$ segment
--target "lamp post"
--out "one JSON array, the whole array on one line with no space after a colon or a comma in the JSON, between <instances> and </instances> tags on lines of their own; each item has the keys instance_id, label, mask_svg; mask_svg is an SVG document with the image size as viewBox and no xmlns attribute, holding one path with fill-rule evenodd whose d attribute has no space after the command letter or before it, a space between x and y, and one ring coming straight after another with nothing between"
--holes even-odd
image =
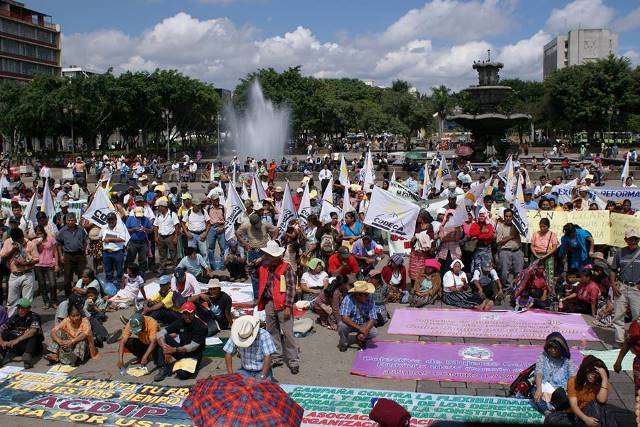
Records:
<instances>
[{"instance_id":1,"label":"lamp post","mask_svg":"<svg viewBox=\"0 0 640 427\"><path fill-rule=\"evenodd\" d=\"M70 121L71 139L71 143L72 153L75 154L75 150L74 127L74 114L78 114L80 112L79 111L72 102L67 106L63 107L63 113L66 115L70 115Z\"/></svg>"},{"instance_id":2,"label":"lamp post","mask_svg":"<svg viewBox=\"0 0 640 427\"><path fill-rule=\"evenodd\" d=\"M166 122L166 138L167 158L167 162L169 162L170 158L170 141L169 137L170 131L169 126L169 122L172 118L172 112L167 109L163 109L162 112L162 117Z\"/></svg>"}]
</instances>

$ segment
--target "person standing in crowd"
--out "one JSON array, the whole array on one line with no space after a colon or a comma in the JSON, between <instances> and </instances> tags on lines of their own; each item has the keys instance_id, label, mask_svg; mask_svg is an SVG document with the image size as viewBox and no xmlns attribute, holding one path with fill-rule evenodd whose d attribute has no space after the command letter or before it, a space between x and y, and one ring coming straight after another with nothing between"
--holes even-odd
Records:
<instances>
[{"instance_id":1,"label":"person standing in crowd","mask_svg":"<svg viewBox=\"0 0 640 427\"><path fill-rule=\"evenodd\" d=\"M230 337L223 348L225 355L225 363L228 374L233 374L233 355L237 352L239 355L241 363L241 368L237 370L238 373L256 378L261 381L272 379L272 356L278 352L270 334L265 330L260 327L260 321L253 316L240 316L232 325Z\"/></svg>"},{"instance_id":2,"label":"person standing in crowd","mask_svg":"<svg viewBox=\"0 0 640 427\"><path fill-rule=\"evenodd\" d=\"M554 275L555 259L553 255L559 247L559 243L556 234L550 230L550 222L548 218L542 218L539 223L539 230L533 233L531 240L531 254L543 264L547 277L547 284L553 288L555 277Z\"/></svg>"},{"instance_id":3,"label":"person standing in crowd","mask_svg":"<svg viewBox=\"0 0 640 427\"><path fill-rule=\"evenodd\" d=\"M45 307L56 309L58 302L57 295L56 274L59 270L58 253L56 247L56 241L54 236L48 233L42 225L35 226L35 237L36 248L39 254L38 262L35 266L35 272L38 283L40 293Z\"/></svg>"},{"instance_id":4,"label":"person standing in crowd","mask_svg":"<svg viewBox=\"0 0 640 427\"><path fill-rule=\"evenodd\" d=\"M568 268L579 271L589 263L591 255L593 254L594 240L590 232L572 223L568 223L563 226L563 235L560 240L560 246L557 255L562 260L566 255Z\"/></svg>"},{"instance_id":5,"label":"person standing in crowd","mask_svg":"<svg viewBox=\"0 0 640 427\"><path fill-rule=\"evenodd\" d=\"M147 263L150 243L149 236L153 231L153 225L149 219L145 215L145 208L136 206L133 210L134 215L128 216L126 224L130 237L127 247L127 265L137 262L141 272L144 273L147 268Z\"/></svg>"},{"instance_id":6,"label":"person standing in crowd","mask_svg":"<svg viewBox=\"0 0 640 427\"><path fill-rule=\"evenodd\" d=\"M44 337L41 326L41 320L39 314L35 313L31 310L31 301L25 298L21 298L16 302L17 312L10 317L5 323L0 326L0 353L1 357L0 366L4 366L17 356L22 356L23 365L25 369L31 369L34 364L34 358L42 354Z\"/></svg>"},{"instance_id":7,"label":"person standing in crowd","mask_svg":"<svg viewBox=\"0 0 640 427\"><path fill-rule=\"evenodd\" d=\"M11 272L8 285L7 307L9 316L13 316L17 308L16 304L21 297L31 301L33 300L35 283L34 266L39 262L39 255L37 251L36 242L25 239L23 231L19 228L13 228L10 233L10 237L4 241L0 254L1 258L7 260L9 264L9 268Z\"/></svg>"},{"instance_id":8,"label":"person standing in crowd","mask_svg":"<svg viewBox=\"0 0 640 427\"><path fill-rule=\"evenodd\" d=\"M508 281L510 272L514 278L522 271L524 264L524 258L520 233L513 223L513 211L510 209L505 209L503 213L503 221L497 224L495 230L495 241L497 246L500 265L500 280L504 289L511 289Z\"/></svg>"},{"instance_id":9,"label":"person standing in crowd","mask_svg":"<svg viewBox=\"0 0 640 427\"><path fill-rule=\"evenodd\" d=\"M154 224L154 235L157 246L159 257L159 267L164 271L171 268L174 264L174 261L177 257L177 241L181 231L181 227L180 222L176 213L168 210L167 198L159 198L155 203L158 212Z\"/></svg>"},{"instance_id":10,"label":"person standing in crowd","mask_svg":"<svg viewBox=\"0 0 640 427\"><path fill-rule=\"evenodd\" d=\"M269 240L278 238L278 228L262 222L258 214L252 213L249 217L249 223L245 223L236 229L236 237L238 241L244 248L247 254L248 271L250 266L251 277L254 299L258 300L258 277L256 264L256 260L262 257L262 253L261 248L266 247Z\"/></svg>"},{"instance_id":11,"label":"person standing in crowd","mask_svg":"<svg viewBox=\"0 0 640 427\"><path fill-rule=\"evenodd\" d=\"M196 248L198 251L206 260L208 256L207 237L211 224L209 220L209 216L205 209L209 199L203 198L198 205L196 202L184 215L182 219L185 225L184 233L187 241L187 246L190 247Z\"/></svg>"},{"instance_id":12,"label":"person standing in crowd","mask_svg":"<svg viewBox=\"0 0 640 427\"><path fill-rule=\"evenodd\" d=\"M58 261L62 264L64 275L64 291L67 298L70 296L73 283L74 274L80 279L86 266L87 233L82 227L78 227L76 217L72 214L65 215L65 225L59 232L56 238L58 254Z\"/></svg>"},{"instance_id":13,"label":"person standing in crowd","mask_svg":"<svg viewBox=\"0 0 640 427\"><path fill-rule=\"evenodd\" d=\"M638 286L640 283L640 249L639 245L640 237L640 230L634 229L629 229L625 231L625 241L627 246L621 249L616 253L611 266L609 282L615 298L615 311L613 323L615 331L615 342L617 346L621 346L624 341L625 325L625 317L628 310L631 312L632 320L636 320L640 314L640 290Z\"/></svg>"},{"instance_id":14,"label":"person standing in crowd","mask_svg":"<svg viewBox=\"0 0 640 427\"><path fill-rule=\"evenodd\" d=\"M208 211L210 226L207 237L208 257L209 264L213 267L216 250L217 245L219 248L219 256L223 258L227 244L225 237L225 213L224 208L220 203L220 196L217 192L211 195L211 205Z\"/></svg>"},{"instance_id":15,"label":"person standing in crowd","mask_svg":"<svg viewBox=\"0 0 640 427\"><path fill-rule=\"evenodd\" d=\"M119 285L123 275L125 248L129 237L125 226L119 219L115 213L111 212L107 216L107 225L102 228L101 235L103 243L103 254L104 270L107 283Z\"/></svg>"},{"instance_id":16,"label":"person standing in crowd","mask_svg":"<svg viewBox=\"0 0 640 427\"><path fill-rule=\"evenodd\" d=\"M282 364L283 355L292 374L296 375L299 371L298 347L293 332L293 306L295 297L297 278L290 265L283 260L284 250L276 241L269 241L265 247L261 248L263 254L258 272L259 289L258 294L258 310L265 310L267 331L271 334L278 350L273 357L273 365L277 366Z\"/></svg>"}]
</instances>

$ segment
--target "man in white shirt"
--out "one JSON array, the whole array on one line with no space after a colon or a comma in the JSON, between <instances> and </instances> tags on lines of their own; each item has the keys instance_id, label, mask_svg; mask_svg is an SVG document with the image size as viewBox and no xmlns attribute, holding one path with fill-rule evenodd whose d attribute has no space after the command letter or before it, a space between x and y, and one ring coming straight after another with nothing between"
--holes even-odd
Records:
<instances>
[{"instance_id":1,"label":"man in white shirt","mask_svg":"<svg viewBox=\"0 0 640 427\"><path fill-rule=\"evenodd\" d=\"M163 270L174 265L177 258L177 239L182 229L176 213L168 210L168 202L166 197L161 197L155 203L158 213L154 222L154 235L157 246L159 257L159 266Z\"/></svg>"},{"instance_id":2,"label":"man in white shirt","mask_svg":"<svg viewBox=\"0 0 640 427\"><path fill-rule=\"evenodd\" d=\"M457 176L458 180L463 184L468 183L466 184L470 184L472 183L472 179L470 173L469 175L469 170L466 166Z\"/></svg>"},{"instance_id":3,"label":"man in white shirt","mask_svg":"<svg viewBox=\"0 0 640 427\"><path fill-rule=\"evenodd\" d=\"M461 188L457 187L457 185L455 181L450 181L446 189L442 191L442 192L439 197L456 197L464 194L464 192Z\"/></svg>"},{"instance_id":4,"label":"man in white shirt","mask_svg":"<svg viewBox=\"0 0 640 427\"><path fill-rule=\"evenodd\" d=\"M185 225L185 238L186 236L188 246L196 248L200 254L206 261L208 257L208 252L207 237L209 229L211 225L209 216L206 210L209 201L206 197L201 200L200 204L194 203L192 207L183 216L183 221Z\"/></svg>"},{"instance_id":5,"label":"man in white shirt","mask_svg":"<svg viewBox=\"0 0 640 427\"><path fill-rule=\"evenodd\" d=\"M326 163L325 163L319 173L318 178L321 184L321 190L323 194L325 189L328 184L329 180L331 179L332 175L331 171L328 169Z\"/></svg>"},{"instance_id":6,"label":"man in white shirt","mask_svg":"<svg viewBox=\"0 0 640 427\"><path fill-rule=\"evenodd\" d=\"M104 269L107 283L112 283L119 287L123 274L124 256L125 252L124 249L129 239L129 235L125 227L114 212L111 212L106 216L107 224L102 230L100 235L103 243L103 257Z\"/></svg>"}]
</instances>

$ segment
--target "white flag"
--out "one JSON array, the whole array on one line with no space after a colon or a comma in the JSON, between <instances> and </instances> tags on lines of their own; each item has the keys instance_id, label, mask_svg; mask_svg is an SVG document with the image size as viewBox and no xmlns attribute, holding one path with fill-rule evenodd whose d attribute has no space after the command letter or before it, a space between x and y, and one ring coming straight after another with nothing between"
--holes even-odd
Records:
<instances>
[{"instance_id":1,"label":"white flag","mask_svg":"<svg viewBox=\"0 0 640 427\"><path fill-rule=\"evenodd\" d=\"M400 198L374 185L369 206L365 218L364 223L371 226L405 238L412 238L414 234L415 230L416 221L420 211L420 207L410 202Z\"/></svg>"},{"instance_id":2,"label":"white flag","mask_svg":"<svg viewBox=\"0 0 640 427\"><path fill-rule=\"evenodd\" d=\"M365 158L364 170L363 175L363 190L367 190L371 188L375 183L375 176L373 162L370 151L367 151Z\"/></svg>"},{"instance_id":3,"label":"white flag","mask_svg":"<svg viewBox=\"0 0 640 427\"><path fill-rule=\"evenodd\" d=\"M338 207L333 205L333 177L331 177L323 194L321 204L320 220L323 225L331 221L330 214L335 211L338 215L338 219L342 219L342 210Z\"/></svg>"},{"instance_id":4,"label":"white flag","mask_svg":"<svg viewBox=\"0 0 640 427\"><path fill-rule=\"evenodd\" d=\"M331 202L329 203L333 203L333 182L334 184L333 176L331 176L328 183L322 196L322 200L325 200Z\"/></svg>"},{"instance_id":5,"label":"white flag","mask_svg":"<svg viewBox=\"0 0 640 427\"><path fill-rule=\"evenodd\" d=\"M288 225L291 220L297 218L294 205L292 200L291 191L289 186L289 182L287 182L284 189L284 193L281 211L277 226L279 230L279 237L282 237L285 233Z\"/></svg>"},{"instance_id":6,"label":"white flag","mask_svg":"<svg viewBox=\"0 0 640 427\"><path fill-rule=\"evenodd\" d=\"M505 167L502 171L498 173L499 178L505 181L505 200L510 203L512 202L515 196L516 189L515 186L517 183L518 178L515 176L512 157L510 155L505 166Z\"/></svg>"},{"instance_id":7,"label":"white flag","mask_svg":"<svg viewBox=\"0 0 640 427\"><path fill-rule=\"evenodd\" d=\"M107 214L111 212L116 213L114 206L110 201L107 192L100 187L98 187L91 202L86 211L82 216L85 219L102 228L107 224L106 218Z\"/></svg>"},{"instance_id":8,"label":"white flag","mask_svg":"<svg viewBox=\"0 0 640 427\"><path fill-rule=\"evenodd\" d=\"M254 202L261 201L267 198L266 193L262 184L256 173L253 177L251 187L251 198Z\"/></svg>"},{"instance_id":9,"label":"white flag","mask_svg":"<svg viewBox=\"0 0 640 427\"><path fill-rule=\"evenodd\" d=\"M391 180L390 178L391 181L396 181L396 172L394 168L391 176Z\"/></svg>"},{"instance_id":10,"label":"white flag","mask_svg":"<svg viewBox=\"0 0 640 427\"><path fill-rule=\"evenodd\" d=\"M215 181L215 176L214 178L215 172L215 163L213 162L212 161L211 166L209 180L209 182L211 182Z\"/></svg>"},{"instance_id":11,"label":"white flag","mask_svg":"<svg viewBox=\"0 0 640 427\"><path fill-rule=\"evenodd\" d=\"M311 209L310 200L308 181L305 184L303 195L298 209L298 216L300 224L304 226L307 222L307 219L311 213Z\"/></svg>"},{"instance_id":12,"label":"white flag","mask_svg":"<svg viewBox=\"0 0 640 427\"><path fill-rule=\"evenodd\" d=\"M431 182L429 176L429 167L428 162L425 162L424 169L424 174L422 186L422 193L421 195L422 199L427 199L428 197L429 192L431 188Z\"/></svg>"},{"instance_id":13,"label":"white flag","mask_svg":"<svg viewBox=\"0 0 640 427\"><path fill-rule=\"evenodd\" d=\"M498 172L498 177L500 177L505 183L508 181L508 177L514 174L512 155L510 155L507 160L505 166L502 171Z\"/></svg>"},{"instance_id":14,"label":"white flag","mask_svg":"<svg viewBox=\"0 0 640 427\"><path fill-rule=\"evenodd\" d=\"M24 211L24 216L29 224L27 225L33 224L37 224L37 220L36 215L38 211L37 200L37 194L38 193L34 192Z\"/></svg>"},{"instance_id":15,"label":"white flag","mask_svg":"<svg viewBox=\"0 0 640 427\"><path fill-rule=\"evenodd\" d=\"M348 170L347 167L344 155L342 155L341 158L339 177L338 179L341 185L346 186L350 185L349 184Z\"/></svg>"},{"instance_id":16,"label":"white flag","mask_svg":"<svg viewBox=\"0 0 640 427\"><path fill-rule=\"evenodd\" d=\"M349 184L346 184L344 188L343 202L342 213L343 215L351 211L355 211L355 209L352 205L350 201L349 192Z\"/></svg>"},{"instance_id":17,"label":"white flag","mask_svg":"<svg viewBox=\"0 0 640 427\"><path fill-rule=\"evenodd\" d=\"M250 197L246 186L244 182L242 184L242 190L241 196L242 200L246 200L250 199Z\"/></svg>"},{"instance_id":18,"label":"white flag","mask_svg":"<svg viewBox=\"0 0 640 427\"><path fill-rule=\"evenodd\" d=\"M439 192L442 187L443 181L450 175L448 166L444 155L443 154L440 160L439 166L436 172L435 185L436 191Z\"/></svg>"},{"instance_id":19,"label":"white flag","mask_svg":"<svg viewBox=\"0 0 640 427\"><path fill-rule=\"evenodd\" d=\"M630 157L629 153L627 153L625 163L622 170L621 177L622 184L621 184L624 188L626 180L629 176L629 163Z\"/></svg>"},{"instance_id":20,"label":"white flag","mask_svg":"<svg viewBox=\"0 0 640 427\"><path fill-rule=\"evenodd\" d=\"M456 209L453 214L443 225L445 227L456 227L461 226L467 221L468 217L468 213L465 201L458 197Z\"/></svg>"},{"instance_id":21,"label":"white flag","mask_svg":"<svg viewBox=\"0 0 640 427\"><path fill-rule=\"evenodd\" d=\"M513 202L514 209L513 210L513 223L523 237L528 237L529 228L527 210L524 204L524 194L522 188L521 181L522 180L518 179L517 184L516 196Z\"/></svg>"},{"instance_id":22,"label":"white flag","mask_svg":"<svg viewBox=\"0 0 640 427\"><path fill-rule=\"evenodd\" d=\"M234 159L233 164L232 181L234 187L236 187L237 183L236 172L236 164Z\"/></svg>"},{"instance_id":23,"label":"white flag","mask_svg":"<svg viewBox=\"0 0 640 427\"><path fill-rule=\"evenodd\" d=\"M572 201L573 197L572 191L577 184L578 180L576 178L564 184L557 185L552 188L552 192L558 192L558 204L564 205L564 204Z\"/></svg>"},{"instance_id":24,"label":"white flag","mask_svg":"<svg viewBox=\"0 0 640 427\"><path fill-rule=\"evenodd\" d=\"M49 182L48 178L45 182L45 186L43 192L43 200L42 211L46 213L49 219L52 220L56 213L53 200L52 195L49 188Z\"/></svg>"},{"instance_id":25,"label":"white flag","mask_svg":"<svg viewBox=\"0 0 640 427\"><path fill-rule=\"evenodd\" d=\"M228 241L235 238L235 224L239 216L246 211L245 207L234 186L229 186L227 198L224 208L225 214L225 239Z\"/></svg>"},{"instance_id":26,"label":"white flag","mask_svg":"<svg viewBox=\"0 0 640 427\"><path fill-rule=\"evenodd\" d=\"M483 183L478 183L472 186L468 192L464 194L464 201L467 206L473 206L477 202L482 199L489 184L490 180L487 180Z\"/></svg>"}]
</instances>

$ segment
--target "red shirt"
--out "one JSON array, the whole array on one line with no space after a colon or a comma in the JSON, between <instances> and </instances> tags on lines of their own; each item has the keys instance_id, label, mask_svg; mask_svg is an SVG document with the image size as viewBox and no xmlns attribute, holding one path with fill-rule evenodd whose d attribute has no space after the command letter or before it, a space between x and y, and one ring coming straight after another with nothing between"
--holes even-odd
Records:
<instances>
[{"instance_id":1,"label":"red shirt","mask_svg":"<svg viewBox=\"0 0 640 427\"><path fill-rule=\"evenodd\" d=\"M530 276L527 284L527 288L532 289L541 289L543 290L547 288L547 284L546 277L544 274L540 276L534 274Z\"/></svg>"},{"instance_id":2,"label":"red shirt","mask_svg":"<svg viewBox=\"0 0 640 427\"><path fill-rule=\"evenodd\" d=\"M578 300L590 304L596 303L600 295L600 287L595 282L591 281L585 285L585 284L580 283L576 292Z\"/></svg>"},{"instance_id":3,"label":"red shirt","mask_svg":"<svg viewBox=\"0 0 640 427\"><path fill-rule=\"evenodd\" d=\"M339 253L335 253L329 257L328 264L328 269L330 274L336 273L345 275L351 273L357 274L360 270L358 263L353 255L349 255L346 261L347 266L341 268L343 262Z\"/></svg>"},{"instance_id":4,"label":"red shirt","mask_svg":"<svg viewBox=\"0 0 640 427\"><path fill-rule=\"evenodd\" d=\"M568 168L569 166L569 160L567 159L563 159L561 162L561 167L564 168Z\"/></svg>"},{"instance_id":5,"label":"red shirt","mask_svg":"<svg viewBox=\"0 0 640 427\"><path fill-rule=\"evenodd\" d=\"M482 241L486 245L491 245L494 235L494 229L492 224L487 223L483 226L486 228L486 233L482 233L480 225L475 222L469 227L469 237L475 237Z\"/></svg>"}]
</instances>

